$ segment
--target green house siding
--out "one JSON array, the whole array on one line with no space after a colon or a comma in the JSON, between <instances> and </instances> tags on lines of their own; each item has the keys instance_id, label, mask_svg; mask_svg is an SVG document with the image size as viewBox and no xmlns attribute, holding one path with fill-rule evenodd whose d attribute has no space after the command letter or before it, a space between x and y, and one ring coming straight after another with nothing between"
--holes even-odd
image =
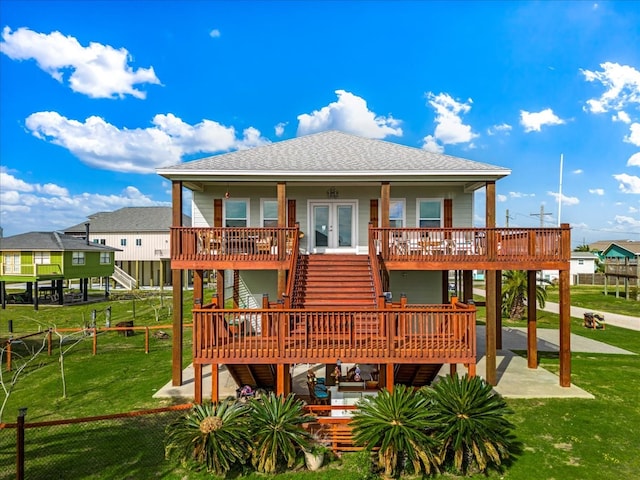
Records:
<instances>
[{"instance_id":1,"label":"green house siding","mask_svg":"<svg viewBox=\"0 0 640 480\"><path fill-rule=\"evenodd\" d=\"M103 277L112 275L114 270L114 258L113 253L110 253L110 264L100 264L100 258L101 252L84 252L85 261L83 265L73 265L73 252L69 251L70 252L64 252L64 262L63 266L65 278L78 278Z\"/></svg>"},{"instance_id":2,"label":"green house siding","mask_svg":"<svg viewBox=\"0 0 640 480\"><path fill-rule=\"evenodd\" d=\"M0 262L3 266L3 272L0 276L0 281L13 282L29 282L58 279L68 279L111 276L114 270L114 252L108 252L110 259L108 264L100 264L101 252L85 252L85 265L72 265L73 251L63 252L59 251L49 252L49 264L34 264L35 255L33 251L24 251L20 252L8 251L0 253ZM20 273L4 272L5 255L10 254L20 253Z\"/></svg>"}]
</instances>

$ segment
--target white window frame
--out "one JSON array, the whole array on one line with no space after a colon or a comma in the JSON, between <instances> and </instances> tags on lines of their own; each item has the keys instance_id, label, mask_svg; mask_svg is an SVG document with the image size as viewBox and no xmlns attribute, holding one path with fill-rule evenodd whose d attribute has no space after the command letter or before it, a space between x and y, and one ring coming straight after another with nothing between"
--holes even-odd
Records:
<instances>
[{"instance_id":1,"label":"white window frame","mask_svg":"<svg viewBox=\"0 0 640 480\"><path fill-rule=\"evenodd\" d=\"M101 265L110 264L111 262L111 252L100 252L100 263Z\"/></svg>"},{"instance_id":2,"label":"white window frame","mask_svg":"<svg viewBox=\"0 0 640 480\"><path fill-rule=\"evenodd\" d=\"M33 256L34 264L50 264L51 262L50 256L50 252L46 252L42 251L39 252L35 251L37 252L33 252Z\"/></svg>"},{"instance_id":3,"label":"white window frame","mask_svg":"<svg viewBox=\"0 0 640 480\"><path fill-rule=\"evenodd\" d=\"M72 265L76 266L81 265L85 265L85 260L86 262L85 256L85 252L83 251L73 251L72 254Z\"/></svg>"},{"instance_id":4,"label":"white window frame","mask_svg":"<svg viewBox=\"0 0 640 480\"><path fill-rule=\"evenodd\" d=\"M406 198L391 198L389 201L389 223L390 227L395 228L405 228L407 224L406 221L406 211L407 213L406 204ZM391 218L391 211L393 204L400 202L402 205L402 218L396 220L401 220L402 224L403 225L397 226L392 225L392 221L395 220ZM378 215L379 219L378 221L380 227L382 218L382 201L379 197L378 202Z\"/></svg>"},{"instance_id":5,"label":"white window frame","mask_svg":"<svg viewBox=\"0 0 640 480\"><path fill-rule=\"evenodd\" d=\"M250 226L250 204L248 198L232 198L230 199L225 199L223 203L223 226L227 228L227 220L229 220L227 217L227 204L230 202L244 202L245 204L246 217L244 219L245 223L245 227ZM241 220L241 218L233 218L230 220Z\"/></svg>"},{"instance_id":6,"label":"white window frame","mask_svg":"<svg viewBox=\"0 0 640 480\"><path fill-rule=\"evenodd\" d=\"M21 273L21 254L18 252L6 252L3 254L4 272L6 274L17 274Z\"/></svg>"},{"instance_id":7,"label":"white window frame","mask_svg":"<svg viewBox=\"0 0 640 480\"><path fill-rule=\"evenodd\" d=\"M444 198L416 198L416 226L421 228L421 220L423 220L420 216L420 206L421 202L425 202L440 203L440 211L439 226L435 226L425 227L423 228L442 228L444 224ZM436 220L434 219L423 219L426 220Z\"/></svg>"},{"instance_id":8,"label":"white window frame","mask_svg":"<svg viewBox=\"0 0 640 480\"><path fill-rule=\"evenodd\" d=\"M142 238L136 238L135 241L135 246L140 247L138 246L142 246Z\"/></svg>"},{"instance_id":9,"label":"white window frame","mask_svg":"<svg viewBox=\"0 0 640 480\"><path fill-rule=\"evenodd\" d=\"M125 238L121 238L120 241L120 246L126 247L127 245L127 239Z\"/></svg>"},{"instance_id":10,"label":"white window frame","mask_svg":"<svg viewBox=\"0 0 640 480\"><path fill-rule=\"evenodd\" d=\"M277 205L277 199L267 198L262 198L260 205L260 223L261 227L272 228L277 227L278 218ZM275 218L265 218L265 202L274 202L276 205L276 214ZM266 226L265 223L266 220L275 221L275 224L273 225Z\"/></svg>"}]
</instances>

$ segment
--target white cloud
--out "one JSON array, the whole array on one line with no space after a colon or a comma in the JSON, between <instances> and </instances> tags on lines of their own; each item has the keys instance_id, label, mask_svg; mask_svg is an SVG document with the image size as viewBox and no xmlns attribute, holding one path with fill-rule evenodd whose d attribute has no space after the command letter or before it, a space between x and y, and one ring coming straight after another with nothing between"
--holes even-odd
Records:
<instances>
[{"instance_id":1,"label":"white cloud","mask_svg":"<svg viewBox=\"0 0 640 480\"><path fill-rule=\"evenodd\" d=\"M102 194L86 192L72 195L65 187L49 183L44 185L28 183L0 166L0 183L2 187L0 194L0 219L6 234L11 235L31 231L45 231L62 229L85 220L88 215L95 212L113 210L127 206L137 206L170 205L170 202L159 202L144 194L131 185L118 194Z\"/></svg>"},{"instance_id":2,"label":"white cloud","mask_svg":"<svg viewBox=\"0 0 640 480\"><path fill-rule=\"evenodd\" d=\"M520 111L520 122L523 127L525 132L537 131L537 132L541 131L541 127L545 125L558 125L563 124L566 122L553 113L552 109L548 108L538 112L530 112L523 110Z\"/></svg>"},{"instance_id":3,"label":"white cloud","mask_svg":"<svg viewBox=\"0 0 640 480\"><path fill-rule=\"evenodd\" d=\"M508 124L504 123L503 124L495 125L487 129L488 136L489 135L494 135L499 133L503 133L507 135L509 135L510 131L512 130L512 126Z\"/></svg>"},{"instance_id":4,"label":"white cloud","mask_svg":"<svg viewBox=\"0 0 640 480\"><path fill-rule=\"evenodd\" d=\"M627 124L631 123L631 119L627 113L623 111L619 111L611 117L614 122L619 121Z\"/></svg>"},{"instance_id":5,"label":"white cloud","mask_svg":"<svg viewBox=\"0 0 640 480\"><path fill-rule=\"evenodd\" d=\"M461 115L469 112L471 108L472 100L468 99L465 103L458 102L449 95L445 93L434 95L431 91L426 94L428 100L428 104L432 106L436 112L436 116L434 120L436 126L433 136L428 135L424 139L424 143L423 148L432 151L437 147L433 143L437 141L441 145L468 143L479 136L477 133L472 132L471 126L463 124Z\"/></svg>"},{"instance_id":6,"label":"white cloud","mask_svg":"<svg viewBox=\"0 0 640 480\"><path fill-rule=\"evenodd\" d=\"M585 172L581 169L577 169L572 172L574 174L581 174Z\"/></svg>"},{"instance_id":7,"label":"white cloud","mask_svg":"<svg viewBox=\"0 0 640 480\"><path fill-rule=\"evenodd\" d=\"M298 123L297 135L299 136L329 130L338 130L370 138L381 139L390 135L402 136L403 132L399 126L400 122L391 116L380 116L369 110L364 99L344 90L335 90L339 100L309 114L302 114L297 117Z\"/></svg>"},{"instance_id":8,"label":"white cloud","mask_svg":"<svg viewBox=\"0 0 640 480\"><path fill-rule=\"evenodd\" d=\"M588 189L589 193L594 194L599 196L603 196L605 193L604 189L600 188L596 188L594 189Z\"/></svg>"},{"instance_id":9,"label":"white cloud","mask_svg":"<svg viewBox=\"0 0 640 480\"><path fill-rule=\"evenodd\" d=\"M640 219L636 219L632 217L619 215L614 216L614 223L621 226L626 226L636 228L640 228Z\"/></svg>"},{"instance_id":10,"label":"white cloud","mask_svg":"<svg viewBox=\"0 0 640 480\"><path fill-rule=\"evenodd\" d=\"M640 123L634 123L630 125L630 131L629 135L625 136L623 140L628 143L630 143L636 146L640 146Z\"/></svg>"},{"instance_id":11,"label":"white cloud","mask_svg":"<svg viewBox=\"0 0 640 480\"><path fill-rule=\"evenodd\" d=\"M221 35L221 33L219 29L212 29L209 34L211 38L219 38Z\"/></svg>"},{"instance_id":12,"label":"white cloud","mask_svg":"<svg viewBox=\"0 0 640 480\"><path fill-rule=\"evenodd\" d=\"M189 125L173 114L158 114L153 119L153 127L132 129L119 128L96 116L89 117L84 122L65 118L56 112L38 112L27 117L25 124L32 133L36 137L67 149L85 163L96 168L122 172L151 173L157 168L179 163L183 155L195 153L212 153L250 147L269 143L255 128L251 127L244 130L242 139L237 139L235 129L210 120L204 120L194 125Z\"/></svg>"},{"instance_id":13,"label":"white cloud","mask_svg":"<svg viewBox=\"0 0 640 480\"><path fill-rule=\"evenodd\" d=\"M507 196L502 194L497 194L496 197L497 202L498 202L502 203L507 201Z\"/></svg>"},{"instance_id":14,"label":"white cloud","mask_svg":"<svg viewBox=\"0 0 640 480\"><path fill-rule=\"evenodd\" d=\"M629 166L636 166L640 167L640 152L633 154L628 160L626 165Z\"/></svg>"},{"instance_id":15,"label":"white cloud","mask_svg":"<svg viewBox=\"0 0 640 480\"><path fill-rule=\"evenodd\" d=\"M563 194L562 195L562 204L570 206L579 204L580 202L578 198L576 197L570 197ZM547 194L554 197L556 201L557 202L558 202L560 198L560 194L556 192L552 192L548 191Z\"/></svg>"},{"instance_id":16,"label":"white cloud","mask_svg":"<svg viewBox=\"0 0 640 480\"><path fill-rule=\"evenodd\" d=\"M597 81L601 83L606 89L599 99L591 99L586 102L587 106L585 110L595 113L602 113L612 110L617 111L622 109L629 104L640 103L640 71L637 70L630 66L610 62L606 62L600 65L603 71L597 71L581 70L587 81L592 82Z\"/></svg>"},{"instance_id":17,"label":"white cloud","mask_svg":"<svg viewBox=\"0 0 640 480\"><path fill-rule=\"evenodd\" d=\"M288 123L289 122L279 122L274 128L275 133L276 137L281 137L284 133L284 129Z\"/></svg>"},{"instance_id":18,"label":"white cloud","mask_svg":"<svg viewBox=\"0 0 640 480\"><path fill-rule=\"evenodd\" d=\"M509 194L510 198L518 198L535 197L535 193L527 194L528 193L516 192L511 191Z\"/></svg>"},{"instance_id":19,"label":"white cloud","mask_svg":"<svg viewBox=\"0 0 640 480\"><path fill-rule=\"evenodd\" d=\"M434 153L444 153L444 147L438 143L432 135L428 135L424 137L423 142L422 148L427 151Z\"/></svg>"},{"instance_id":20,"label":"white cloud","mask_svg":"<svg viewBox=\"0 0 640 480\"><path fill-rule=\"evenodd\" d=\"M50 34L37 33L27 28L20 28L13 33L8 26L3 29L0 51L14 60L27 60L34 59L39 67L58 81L62 83L67 73L72 72L68 76L69 86L73 91L84 94L92 98L122 98L127 94L144 100L147 93L134 88L135 84L161 84L156 76L153 67L134 70L128 63L132 58L125 48L116 49L108 45L92 42L86 47L81 46L77 39L71 36L65 36L56 31Z\"/></svg>"},{"instance_id":21,"label":"white cloud","mask_svg":"<svg viewBox=\"0 0 640 480\"><path fill-rule=\"evenodd\" d=\"M626 174L617 174L612 176L621 183L619 185L619 190L624 193L640 194L640 177L630 175Z\"/></svg>"}]
</instances>

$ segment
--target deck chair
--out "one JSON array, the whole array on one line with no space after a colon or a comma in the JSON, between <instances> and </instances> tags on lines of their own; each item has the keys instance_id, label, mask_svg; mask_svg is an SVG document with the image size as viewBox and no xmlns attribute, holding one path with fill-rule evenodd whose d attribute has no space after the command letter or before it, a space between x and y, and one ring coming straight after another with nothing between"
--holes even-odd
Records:
<instances>
[{"instance_id":1,"label":"deck chair","mask_svg":"<svg viewBox=\"0 0 640 480\"><path fill-rule=\"evenodd\" d=\"M329 393L326 386L322 383L316 383L312 381L308 381L307 384L312 402L315 404L322 404L329 405Z\"/></svg>"},{"instance_id":2,"label":"deck chair","mask_svg":"<svg viewBox=\"0 0 640 480\"><path fill-rule=\"evenodd\" d=\"M271 253L272 241L271 237L266 237L264 238L260 238L256 240L256 252L260 254L261 253L265 254L264 253L268 254Z\"/></svg>"}]
</instances>

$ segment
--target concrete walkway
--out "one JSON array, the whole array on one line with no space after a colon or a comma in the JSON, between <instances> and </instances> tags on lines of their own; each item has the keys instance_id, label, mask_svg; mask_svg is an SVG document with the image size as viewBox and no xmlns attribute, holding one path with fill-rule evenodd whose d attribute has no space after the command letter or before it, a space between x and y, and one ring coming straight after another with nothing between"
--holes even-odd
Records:
<instances>
[{"instance_id":1,"label":"concrete walkway","mask_svg":"<svg viewBox=\"0 0 640 480\"><path fill-rule=\"evenodd\" d=\"M576 318L584 318L584 313L589 312L598 313L604 316L605 324L610 324L619 327L633 330L640 331L640 302L636 302L638 305L638 316L631 316L595 310L572 306L570 308L570 316ZM559 303L545 302L545 306L542 310L557 314L559 313ZM474 288L473 293L477 295L485 297L486 295L484 289ZM628 300L632 302L634 300Z\"/></svg>"}]
</instances>

